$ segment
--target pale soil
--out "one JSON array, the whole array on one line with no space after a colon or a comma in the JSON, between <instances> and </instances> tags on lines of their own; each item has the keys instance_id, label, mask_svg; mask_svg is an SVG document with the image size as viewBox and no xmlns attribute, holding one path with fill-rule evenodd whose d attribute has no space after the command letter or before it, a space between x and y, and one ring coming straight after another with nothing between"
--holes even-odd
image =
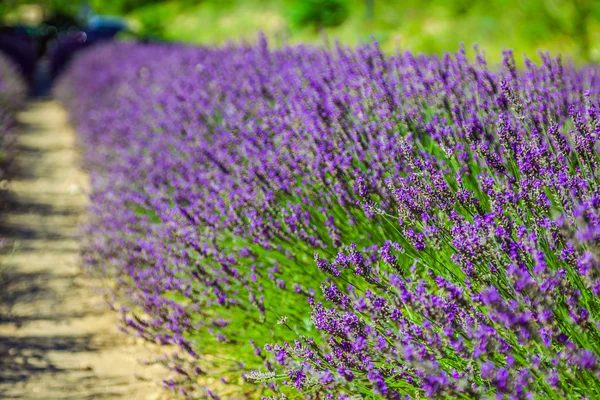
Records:
<instances>
[{"instance_id":1,"label":"pale soil","mask_svg":"<svg viewBox=\"0 0 600 400\"><path fill-rule=\"evenodd\" d=\"M53 101L34 101L18 116L22 126L17 162L19 171L11 184L12 199L0 224L0 237L6 238L7 244L0 256L0 268L5 270L0 279L0 399L160 399L165 393L155 382L165 375L161 366L141 366L137 360L149 360L155 357L153 350L118 331L118 315L108 310L99 291L97 282L85 276L80 269L76 236L78 222L86 203L87 176L80 168L74 134L61 107Z\"/></svg>"}]
</instances>

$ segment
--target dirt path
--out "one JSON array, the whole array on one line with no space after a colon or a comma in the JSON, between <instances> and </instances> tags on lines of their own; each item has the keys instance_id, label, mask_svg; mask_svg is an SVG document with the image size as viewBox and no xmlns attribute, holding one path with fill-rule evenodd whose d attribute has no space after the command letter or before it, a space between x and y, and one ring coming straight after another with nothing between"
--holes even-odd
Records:
<instances>
[{"instance_id":1,"label":"dirt path","mask_svg":"<svg viewBox=\"0 0 600 400\"><path fill-rule=\"evenodd\" d=\"M34 101L18 116L23 127L19 145L18 168L20 172L11 184L14 199L0 229L0 237L6 237L9 251L3 250L0 268L9 267L0 284L0 399L159 399L164 394L151 377L159 376L158 366L141 366L137 359L152 359L151 351L118 331L116 316L106 309L101 297L94 289L95 283L82 275L78 266L77 223L85 205L86 176L78 167L78 155L75 148L74 133L67 123L64 111L53 101Z\"/></svg>"}]
</instances>

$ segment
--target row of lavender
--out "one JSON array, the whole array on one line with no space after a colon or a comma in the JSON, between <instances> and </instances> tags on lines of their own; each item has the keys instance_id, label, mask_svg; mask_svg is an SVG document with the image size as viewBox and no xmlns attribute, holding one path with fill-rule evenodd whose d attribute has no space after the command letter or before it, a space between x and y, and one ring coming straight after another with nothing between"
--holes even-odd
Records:
<instances>
[{"instance_id":1,"label":"row of lavender","mask_svg":"<svg viewBox=\"0 0 600 400\"><path fill-rule=\"evenodd\" d=\"M6 183L14 171L14 163L16 139L16 126L15 113L23 106L26 96L26 86L17 69L8 58L4 56L0 52L0 198L0 203L5 201L4 197L1 193L6 191L7 187Z\"/></svg>"},{"instance_id":2,"label":"row of lavender","mask_svg":"<svg viewBox=\"0 0 600 400\"><path fill-rule=\"evenodd\" d=\"M518 71L509 51L500 67L490 69L479 51L471 62L463 50L440 58L400 54L388 58L374 44L356 49L323 50L299 46L272 50L262 41L259 45L200 48L172 45L111 44L92 50L75 61L58 88L86 147L85 157L92 174L93 190L84 237L84 257L90 270L114 282L114 300L127 327L148 340L180 349L163 360L175 373L164 385L190 397L253 396L324 398L525 398L595 398L600 396L600 259L599 126L600 70L593 67L575 68L545 54L539 66L529 61Z\"/></svg>"}]
</instances>

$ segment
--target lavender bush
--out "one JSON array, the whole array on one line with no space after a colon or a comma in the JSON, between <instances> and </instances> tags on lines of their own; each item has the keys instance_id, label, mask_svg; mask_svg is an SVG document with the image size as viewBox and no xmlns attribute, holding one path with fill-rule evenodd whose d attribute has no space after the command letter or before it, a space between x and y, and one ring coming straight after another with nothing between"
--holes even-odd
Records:
<instances>
[{"instance_id":1,"label":"lavender bush","mask_svg":"<svg viewBox=\"0 0 600 400\"><path fill-rule=\"evenodd\" d=\"M589 66L578 68L542 53L539 66L528 60L520 70L507 50L502 66L489 68L479 49L470 61L464 49L442 57L401 54L385 57L376 44L350 49L321 50L301 46L270 50L263 40L257 45L199 48L176 45L110 44L85 53L74 62L58 88L84 143L94 188L84 234L84 256L89 270L114 282L114 299L128 328L152 342L175 345L181 350L163 361L177 374L164 385L188 397L251 397L332 399L365 398L600 398L600 292L599 69Z\"/></svg>"}]
</instances>

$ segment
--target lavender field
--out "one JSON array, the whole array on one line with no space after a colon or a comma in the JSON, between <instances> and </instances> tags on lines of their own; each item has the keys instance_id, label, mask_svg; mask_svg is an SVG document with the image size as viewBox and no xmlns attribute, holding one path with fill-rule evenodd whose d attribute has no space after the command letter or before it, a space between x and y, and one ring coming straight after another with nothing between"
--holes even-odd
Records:
<instances>
[{"instance_id":1,"label":"lavender field","mask_svg":"<svg viewBox=\"0 0 600 400\"><path fill-rule=\"evenodd\" d=\"M82 233L84 261L89 272L109 282L112 303L128 332L165 347L162 361L172 372L163 382L165 388L188 398L416 399L421 398L600 399L600 140L600 69L594 66L577 67L545 53L541 63L516 64L510 51L504 52L502 65L488 65L478 49L437 56L383 53L375 42L352 50L338 45L326 50L302 46L272 48L262 39L258 44L217 47L121 43L103 45L78 56L54 90L69 112L84 148L84 163L92 177L91 201ZM99 71L91 80L89 70Z\"/></svg>"}]
</instances>

